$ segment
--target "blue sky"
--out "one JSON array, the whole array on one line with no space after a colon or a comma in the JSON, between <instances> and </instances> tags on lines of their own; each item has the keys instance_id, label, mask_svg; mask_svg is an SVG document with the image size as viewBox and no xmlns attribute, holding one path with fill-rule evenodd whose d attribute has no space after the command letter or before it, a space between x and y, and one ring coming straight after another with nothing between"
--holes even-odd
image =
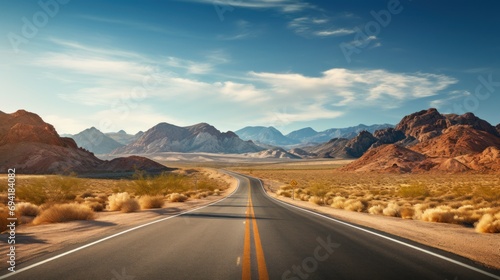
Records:
<instances>
[{"instance_id":1,"label":"blue sky","mask_svg":"<svg viewBox=\"0 0 500 280\"><path fill-rule=\"evenodd\" d=\"M285 133L307 126L319 130L360 124L396 123L406 114L436 106L443 113L463 113L469 110L495 125L500 123L500 22L498 1L358 1L252 0L127 1L54 0L26 1L1 0L0 5L0 91L2 99L0 110L9 113L22 108L37 113L55 126L59 133L76 133L92 125L105 132L123 129L130 133L145 130L160 122L169 122L181 126L207 122L222 130L236 130L248 125L274 126Z\"/></svg>"}]
</instances>

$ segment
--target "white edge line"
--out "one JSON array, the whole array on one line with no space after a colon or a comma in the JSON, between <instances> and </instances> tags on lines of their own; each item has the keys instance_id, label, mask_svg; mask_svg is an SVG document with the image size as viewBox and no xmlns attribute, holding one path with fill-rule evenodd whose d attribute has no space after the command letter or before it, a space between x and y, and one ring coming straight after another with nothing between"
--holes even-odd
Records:
<instances>
[{"instance_id":1,"label":"white edge line","mask_svg":"<svg viewBox=\"0 0 500 280\"><path fill-rule=\"evenodd\" d=\"M240 186L240 181L237 177L232 177L238 180L238 185L236 189L231 193L227 196L221 199L201 207L193 209L171 216L140 225L115 234L109 236L98 240L63 253L39 262L15 271L16 272L10 272L7 274L0 276L0 279L5 279L12 276L16 275L22 272L44 264L60 258L73 253L92 246L105 241L124 234L147 226L154 224L177 217L189 213L205 208L223 201L228 198L232 196L238 190Z\"/></svg>"},{"instance_id":2,"label":"white edge line","mask_svg":"<svg viewBox=\"0 0 500 280\"><path fill-rule=\"evenodd\" d=\"M485 275L491 277L491 278L500 280L500 276L493 274L470 265L452 259L419 247L415 246L393 238L368 230L346 222L331 217L325 216L328 214L322 214L309 210L287 203L277 199L273 197L265 191L261 179L248 175L239 174L234 172L236 174L249 177L258 180L265 194L270 198L284 205L324 218L335 222L341 224L351 227L364 232L380 237L399 244L422 252L444 260L469 269Z\"/></svg>"}]
</instances>

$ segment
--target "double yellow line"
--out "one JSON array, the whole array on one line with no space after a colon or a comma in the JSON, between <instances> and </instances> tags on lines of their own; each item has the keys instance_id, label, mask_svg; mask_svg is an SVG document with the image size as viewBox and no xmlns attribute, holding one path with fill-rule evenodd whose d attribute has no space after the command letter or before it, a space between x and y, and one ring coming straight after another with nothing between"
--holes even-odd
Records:
<instances>
[{"instance_id":1,"label":"double yellow line","mask_svg":"<svg viewBox=\"0 0 500 280\"><path fill-rule=\"evenodd\" d=\"M251 186L249 183L248 198L246 217L245 228L244 248L242 266L242 280L251 280L251 234L250 221L252 221L253 234L256 252L257 262L258 268L259 280L268 280L269 278L266 264L259 233L252 202L251 193Z\"/></svg>"}]
</instances>

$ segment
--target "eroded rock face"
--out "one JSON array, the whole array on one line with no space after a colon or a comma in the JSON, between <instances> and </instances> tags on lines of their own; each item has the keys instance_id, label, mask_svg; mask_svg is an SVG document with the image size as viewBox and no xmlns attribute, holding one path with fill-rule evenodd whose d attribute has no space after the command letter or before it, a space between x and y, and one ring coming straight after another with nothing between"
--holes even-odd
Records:
<instances>
[{"instance_id":1,"label":"eroded rock face","mask_svg":"<svg viewBox=\"0 0 500 280\"><path fill-rule=\"evenodd\" d=\"M419 142L425 141L432 138L440 135L443 129L445 129L450 125L450 121L448 120L435 109L431 107L431 109L421 111L404 117L394 129L402 131L405 135L415 137Z\"/></svg>"},{"instance_id":2,"label":"eroded rock face","mask_svg":"<svg viewBox=\"0 0 500 280\"><path fill-rule=\"evenodd\" d=\"M401 131L393 128L388 128L386 129L378 130L374 132L374 137L377 138L377 142L373 144L373 148L386 144L392 144L400 141L405 139L406 138L405 134Z\"/></svg>"},{"instance_id":3,"label":"eroded rock face","mask_svg":"<svg viewBox=\"0 0 500 280\"><path fill-rule=\"evenodd\" d=\"M455 125L448 128L442 132L442 135L417 144L411 149L432 157L442 157L451 158L463 155L482 153L487 147L496 147L500 148L500 138L485 131L476 129L469 125Z\"/></svg>"},{"instance_id":4,"label":"eroded rock face","mask_svg":"<svg viewBox=\"0 0 500 280\"><path fill-rule=\"evenodd\" d=\"M153 171L168 170L165 166L145 158L135 157L131 158L117 159L110 162L98 159L94 154L84 149L79 148L73 139L59 136L53 126L44 122L38 115L22 110L10 114L0 113L0 166L0 172L5 172L9 168L16 168L16 172L22 174L44 174L76 172L80 174L87 173L112 172L132 172L137 168L147 171Z\"/></svg>"},{"instance_id":5,"label":"eroded rock face","mask_svg":"<svg viewBox=\"0 0 500 280\"><path fill-rule=\"evenodd\" d=\"M366 131L362 131L354 138L350 140L349 141L346 145L345 149L347 154L353 157L361 157L377 140L370 132Z\"/></svg>"},{"instance_id":6,"label":"eroded rock face","mask_svg":"<svg viewBox=\"0 0 500 280\"><path fill-rule=\"evenodd\" d=\"M467 125L477 130L484 131L490 134L500 137L500 133L498 132L496 128L486 121L479 118L472 113L466 113L462 115L451 115L445 116L451 121L451 125Z\"/></svg>"}]
</instances>

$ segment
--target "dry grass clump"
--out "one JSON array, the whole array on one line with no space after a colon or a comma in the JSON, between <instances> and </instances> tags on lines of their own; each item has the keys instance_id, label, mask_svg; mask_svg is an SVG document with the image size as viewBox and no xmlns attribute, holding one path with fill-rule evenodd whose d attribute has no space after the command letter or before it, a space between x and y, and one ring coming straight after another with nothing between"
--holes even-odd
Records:
<instances>
[{"instance_id":1,"label":"dry grass clump","mask_svg":"<svg viewBox=\"0 0 500 280\"><path fill-rule=\"evenodd\" d=\"M76 220L89 220L94 219L95 216L93 211L88 207L84 205L72 203L70 204L56 204L47 209L42 211L33 221L33 224L36 225L48 223L53 223L66 222Z\"/></svg>"},{"instance_id":2,"label":"dry grass clump","mask_svg":"<svg viewBox=\"0 0 500 280\"><path fill-rule=\"evenodd\" d=\"M37 205L27 202L21 202L16 204L16 211L22 216L28 216L35 217L40 213L40 209Z\"/></svg>"},{"instance_id":3,"label":"dry grass clump","mask_svg":"<svg viewBox=\"0 0 500 280\"><path fill-rule=\"evenodd\" d=\"M129 193L125 192L114 194L113 194L108 197L109 205L109 209L112 211L120 211L125 213L134 212L140 209L140 206L136 199L130 197Z\"/></svg>"},{"instance_id":4,"label":"dry grass clump","mask_svg":"<svg viewBox=\"0 0 500 280\"><path fill-rule=\"evenodd\" d=\"M145 209L162 208L164 204L164 197L162 196L147 196L147 195L139 198L139 204L141 208L141 209Z\"/></svg>"},{"instance_id":5,"label":"dry grass clump","mask_svg":"<svg viewBox=\"0 0 500 280\"><path fill-rule=\"evenodd\" d=\"M497 214L484 214L481 218L477 224L475 228L476 232L483 233L500 233L500 212L495 213Z\"/></svg>"},{"instance_id":6,"label":"dry grass clump","mask_svg":"<svg viewBox=\"0 0 500 280\"><path fill-rule=\"evenodd\" d=\"M397 203L391 202L387 205L387 207L383 209L382 214L386 216L396 217L400 217L400 207Z\"/></svg>"},{"instance_id":7,"label":"dry grass clump","mask_svg":"<svg viewBox=\"0 0 500 280\"><path fill-rule=\"evenodd\" d=\"M452 223L456 220L454 220L455 214L451 207L445 206L440 206L438 207L425 210L421 218L424 221L434 222L447 223Z\"/></svg>"},{"instance_id":8,"label":"dry grass clump","mask_svg":"<svg viewBox=\"0 0 500 280\"><path fill-rule=\"evenodd\" d=\"M344 207L345 198L340 196L335 196L337 197L334 197L332 202L330 206L333 208L339 209L343 209Z\"/></svg>"},{"instance_id":9,"label":"dry grass clump","mask_svg":"<svg viewBox=\"0 0 500 280\"><path fill-rule=\"evenodd\" d=\"M313 203L317 205L323 205L323 199L317 196L312 196L309 198L309 202ZM291 194L290 195L291 197Z\"/></svg>"},{"instance_id":10,"label":"dry grass clump","mask_svg":"<svg viewBox=\"0 0 500 280\"><path fill-rule=\"evenodd\" d=\"M344 209L349 211L360 212L364 212L366 206L364 202L358 199L349 199L344 202Z\"/></svg>"},{"instance_id":11,"label":"dry grass clump","mask_svg":"<svg viewBox=\"0 0 500 280\"><path fill-rule=\"evenodd\" d=\"M171 193L167 198L169 202L183 202L187 200L188 198L188 197L182 194L176 193Z\"/></svg>"},{"instance_id":12,"label":"dry grass clump","mask_svg":"<svg viewBox=\"0 0 500 280\"><path fill-rule=\"evenodd\" d=\"M375 215L382 215L383 211L385 207L381 205L375 205L373 206L368 209L368 213Z\"/></svg>"}]
</instances>

